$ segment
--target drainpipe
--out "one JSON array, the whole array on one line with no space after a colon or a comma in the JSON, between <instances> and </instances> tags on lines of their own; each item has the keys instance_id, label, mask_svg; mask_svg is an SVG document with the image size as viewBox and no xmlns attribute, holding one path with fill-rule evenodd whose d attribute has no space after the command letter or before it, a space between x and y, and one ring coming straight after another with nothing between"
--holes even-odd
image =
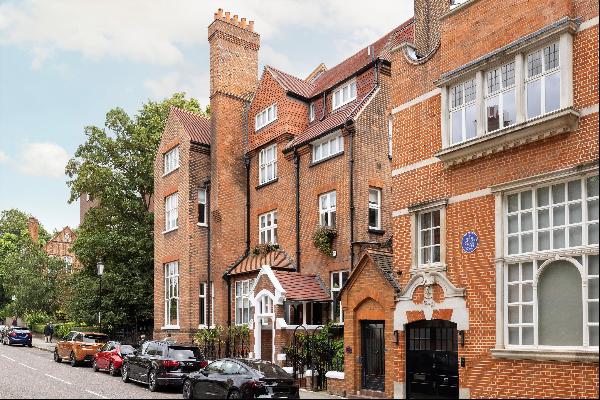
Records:
<instances>
[{"instance_id":1,"label":"drainpipe","mask_svg":"<svg viewBox=\"0 0 600 400\"><path fill-rule=\"evenodd\" d=\"M211 224L211 183L210 179L205 181L204 186L206 190L207 206L206 204L208 217L207 220L207 289L208 293L207 298L207 315L207 326L210 327L212 323L211 319L213 306L212 301L212 295L211 266Z\"/></svg>"},{"instance_id":2,"label":"drainpipe","mask_svg":"<svg viewBox=\"0 0 600 400\"><path fill-rule=\"evenodd\" d=\"M354 174L354 129L349 129L352 123L349 121L346 122L346 127L349 131L349 177L350 207L349 206L350 212L350 265L351 271L354 267L354 251L353 247L354 239Z\"/></svg>"},{"instance_id":3,"label":"drainpipe","mask_svg":"<svg viewBox=\"0 0 600 400\"><path fill-rule=\"evenodd\" d=\"M300 156L295 148L294 150L295 176L296 179L295 184L296 216L296 230L295 234L296 236L296 260L297 272L300 273L301 258L300 239Z\"/></svg>"}]
</instances>

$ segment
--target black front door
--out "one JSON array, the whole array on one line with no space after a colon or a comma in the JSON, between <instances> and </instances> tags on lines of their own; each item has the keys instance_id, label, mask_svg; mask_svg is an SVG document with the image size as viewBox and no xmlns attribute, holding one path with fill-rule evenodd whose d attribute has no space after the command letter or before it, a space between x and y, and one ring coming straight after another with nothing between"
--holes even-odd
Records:
<instances>
[{"instance_id":1,"label":"black front door","mask_svg":"<svg viewBox=\"0 0 600 400\"><path fill-rule=\"evenodd\" d=\"M384 391L384 380L385 376L384 363L384 321L361 321L361 326L362 352L361 356L362 360L362 388L370 390Z\"/></svg>"},{"instance_id":2,"label":"black front door","mask_svg":"<svg viewBox=\"0 0 600 400\"><path fill-rule=\"evenodd\" d=\"M448 321L436 320L420 321L409 324L406 331L407 367L407 398L458 398L458 370L457 335L456 324Z\"/></svg>"}]
</instances>

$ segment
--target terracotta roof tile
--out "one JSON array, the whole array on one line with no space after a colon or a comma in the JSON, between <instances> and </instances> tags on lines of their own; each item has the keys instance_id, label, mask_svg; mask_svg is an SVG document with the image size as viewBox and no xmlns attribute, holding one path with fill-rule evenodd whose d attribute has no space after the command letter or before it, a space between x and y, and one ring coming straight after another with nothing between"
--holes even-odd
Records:
<instances>
[{"instance_id":1,"label":"terracotta roof tile","mask_svg":"<svg viewBox=\"0 0 600 400\"><path fill-rule=\"evenodd\" d=\"M395 273L393 267L393 253L370 250L366 252L373 261L379 268L383 273L386 279L394 288L397 294L401 292L401 287L399 283L395 277Z\"/></svg>"},{"instance_id":2,"label":"terracotta roof tile","mask_svg":"<svg viewBox=\"0 0 600 400\"><path fill-rule=\"evenodd\" d=\"M210 145L210 128L211 130L210 118L203 115L198 114L175 107L171 107L171 111L178 119L189 136L191 141L202 144Z\"/></svg>"},{"instance_id":3,"label":"terracotta roof tile","mask_svg":"<svg viewBox=\"0 0 600 400\"><path fill-rule=\"evenodd\" d=\"M270 72L275 79L284 89L294 93L298 94L303 97L309 98L314 90L314 85L306 81L286 73L275 68L270 66L264 67Z\"/></svg>"},{"instance_id":4,"label":"terracotta roof tile","mask_svg":"<svg viewBox=\"0 0 600 400\"><path fill-rule=\"evenodd\" d=\"M286 300L305 301L314 301L327 302L332 300L319 277L315 275L304 275L294 272L274 271L275 276L285 291L286 291Z\"/></svg>"},{"instance_id":5,"label":"terracotta roof tile","mask_svg":"<svg viewBox=\"0 0 600 400\"><path fill-rule=\"evenodd\" d=\"M268 265L275 270L281 269L286 270L295 270L295 267L292 261L285 251L281 250L275 250L277 251L272 251L266 254L261 254L257 255L251 254L243 258L236 263L233 264L231 270L229 271L229 275L234 275L259 271L263 265Z\"/></svg>"}]
</instances>

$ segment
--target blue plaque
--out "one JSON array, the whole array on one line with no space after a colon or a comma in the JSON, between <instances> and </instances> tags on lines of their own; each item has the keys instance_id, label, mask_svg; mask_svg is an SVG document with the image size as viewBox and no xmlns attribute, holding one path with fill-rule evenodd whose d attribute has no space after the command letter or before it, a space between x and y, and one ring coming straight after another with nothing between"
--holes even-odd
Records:
<instances>
[{"instance_id":1,"label":"blue plaque","mask_svg":"<svg viewBox=\"0 0 600 400\"><path fill-rule=\"evenodd\" d=\"M478 245L479 241L477 234L473 231L469 231L463 235L461 243L463 251L467 253L471 253L474 252Z\"/></svg>"}]
</instances>

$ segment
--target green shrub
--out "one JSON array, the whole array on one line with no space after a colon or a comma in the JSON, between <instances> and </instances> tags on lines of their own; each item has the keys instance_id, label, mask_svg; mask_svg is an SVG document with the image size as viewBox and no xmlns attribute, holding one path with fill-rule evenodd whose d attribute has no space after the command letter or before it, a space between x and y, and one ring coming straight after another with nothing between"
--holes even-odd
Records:
<instances>
[{"instance_id":1,"label":"green shrub","mask_svg":"<svg viewBox=\"0 0 600 400\"><path fill-rule=\"evenodd\" d=\"M24 316L23 318L25 322L28 327L32 327L33 325L44 324L44 325L53 319L48 315L48 314L42 311L34 311L30 312L27 312Z\"/></svg>"}]
</instances>

